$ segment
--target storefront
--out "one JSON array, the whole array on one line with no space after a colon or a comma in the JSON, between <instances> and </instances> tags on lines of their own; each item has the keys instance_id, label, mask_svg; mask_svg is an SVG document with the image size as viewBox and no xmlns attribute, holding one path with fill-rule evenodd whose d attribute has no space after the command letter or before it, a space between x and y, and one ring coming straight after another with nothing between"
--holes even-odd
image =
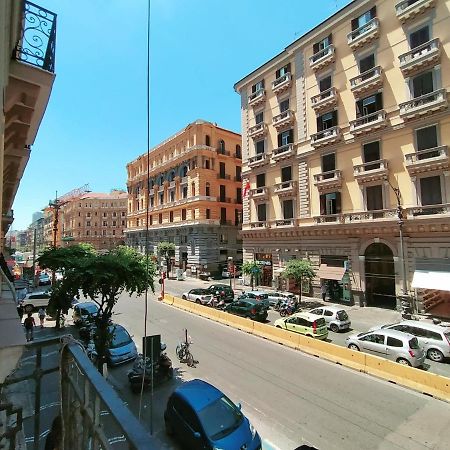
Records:
<instances>
[{"instance_id":1,"label":"storefront","mask_svg":"<svg viewBox=\"0 0 450 450\"><path fill-rule=\"evenodd\" d=\"M331 267L326 264L321 264L317 273L317 275L321 280L321 286L324 286L326 290L326 295L325 300L333 302L339 302L352 303L350 276L345 267Z\"/></svg>"},{"instance_id":2,"label":"storefront","mask_svg":"<svg viewBox=\"0 0 450 450\"><path fill-rule=\"evenodd\" d=\"M272 286L273 272L272 258L272 254L260 253L255 253L255 262L259 264L262 268L262 272L257 284L263 286Z\"/></svg>"}]
</instances>

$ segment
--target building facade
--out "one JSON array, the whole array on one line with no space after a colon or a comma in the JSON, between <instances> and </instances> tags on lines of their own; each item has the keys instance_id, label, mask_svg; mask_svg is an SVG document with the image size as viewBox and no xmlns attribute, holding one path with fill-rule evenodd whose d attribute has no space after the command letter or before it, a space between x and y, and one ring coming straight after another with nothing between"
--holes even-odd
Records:
<instances>
[{"instance_id":1,"label":"building facade","mask_svg":"<svg viewBox=\"0 0 450 450\"><path fill-rule=\"evenodd\" d=\"M237 83L235 89L241 97L243 168L244 186L248 183L249 191L243 202L243 235L244 260L259 260L265 263L265 284L277 284L286 261L292 258L308 258L317 269L317 277L307 291L316 293L324 282L332 292L349 291L348 301L374 306L398 307L401 295L417 299L415 305L425 310L436 311L443 306L444 301L428 304L423 300L424 274L441 266L443 279L450 280L450 175L448 146L450 142L450 115L448 111L448 91L450 84L450 2L446 0L384 1L356 0L291 44L283 51Z\"/></svg>"},{"instance_id":2,"label":"building facade","mask_svg":"<svg viewBox=\"0 0 450 450\"><path fill-rule=\"evenodd\" d=\"M143 252L147 241L150 251L155 253L158 242L167 241L174 243L176 247L175 266L196 274L200 271L208 271L212 273L225 267L229 257L239 263L242 259L242 247L238 232L240 228L242 207L241 154L241 139L240 135L203 120L198 120L150 150L150 161L145 153L127 165L128 181L128 207L127 244ZM149 211L148 236L146 219L148 205ZM147 174L147 162L151 171Z\"/></svg>"},{"instance_id":3,"label":"building facade","mask_svg":"<svg viewBox=\"0 0 450 450\"><path fill-rule=\"evenodd\" d=\"M114 190L109 193L95 193L91 192L83 194L78 197L72 198L61 204L59 221L61 221L61 239L58 245L65 246L83 243L90 243L97 251L106 251L125 244L124 240L125 236L124 232L126 227L127 203L128 194L124 191Z\"/></svg>"}]
</instances>

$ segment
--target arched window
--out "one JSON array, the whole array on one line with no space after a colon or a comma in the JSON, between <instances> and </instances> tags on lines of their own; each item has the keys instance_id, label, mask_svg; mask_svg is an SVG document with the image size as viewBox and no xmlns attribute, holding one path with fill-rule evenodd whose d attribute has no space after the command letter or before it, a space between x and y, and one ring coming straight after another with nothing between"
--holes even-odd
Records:
<instances>
[{"instance_id":1,"label":"arched window","mask_svg":"<svg viewBox=\"0 0 450 450\"><path fill-rule=\"evenodd\" d=\"M236 146L236 158L242 158L241 146L238 143Z\"/></svg>"},{"instance_id":2,"label":"arched window","mask_svg":"<svg viewBox=\"0 0 450 450\"><path fill-rule=\"evenodd\" d=\"M222 140L220 140L219 143L219 151L223 154L224 151L225 153L225 142Z\"/></svg>"},{"instance_id":3,"label":"arched window","mask_svg":"<svg viewBox=\"0 0 450 450\"><path fill-rule=\"evenodd\" d=\"M208 196L210 196L210 183L206 183L205 191L205 195Z\"/></svg>"},{"instance_id":4,"label":"arched window","mask_svg":"<svg viewBox=\"0 0 450 450\"><path fill-rule=\"evenodd\" d=\"M172 170L169 175L169 180L171 183L174 179L175 177L175 171Z\"/></svg>"},{"instance_id":5,"label":"arched window","mask_svg":"<svg viewBox=\"0 0 450 450\"><path fill-rule=\"evenodd\" d=\"M207 135L205 137L205 145L210 146L210 137L211 136Z\"/></svg>"},{"instance_id":6,"label":"arched window","mask_svg":"<svg viewBox=\"0 0 450 450\"><path fill-rule=\"evenodd\" d=\"M186 177L187 176L188 168L187 166L183 166L181 174L182 177Z\"/></svg>"}]
</instances>

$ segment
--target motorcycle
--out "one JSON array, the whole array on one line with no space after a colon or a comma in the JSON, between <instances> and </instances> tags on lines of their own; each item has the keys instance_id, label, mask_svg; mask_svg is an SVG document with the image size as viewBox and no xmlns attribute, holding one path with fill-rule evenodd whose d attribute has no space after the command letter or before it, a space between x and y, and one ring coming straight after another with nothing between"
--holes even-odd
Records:
<instances>
[{"instance_id":1,"label":"motorcycle","mask_svg":"<svg viewBox=\"0 0 450 450\"><path fill-rule=\"evenodd\" d=\"M289 316L297 312L301 311L301 309L298 303L296 302L286 302L279 307L278 311L281 317L284 317Z\"/></svg>"},{"instance_id":2,"label":"motorcycle","mask_svg":"<svg viewBox=\"0 0 450 450\"><path fill-rule=\"evenodd\" d=\"M224 309L226 305L224 297L219 295L213 295L210 300L206 303L206 306L212 307L218 309Z\"/></svg>"},{"instance_id":3,"label":"motorcycle","mask_svg":"<svg viewBox=\"0 0 450 450\"><path fill-rule=\"evenodd\" d=\"M152 374L153 376L153 385L161 384L162 382L167 381L173 378L173 371L172 362L165 352L166 347L165 343L161 343L161 351L157 362L152 363L151 358L146 356L144 364L144 358L142 354L139 354L134 363L132 368L128 373L128 377L132 392L137 393L141 392L142 382L144 379L144 389L150 387L152 382Z\"/></svg>"}]
</instances>

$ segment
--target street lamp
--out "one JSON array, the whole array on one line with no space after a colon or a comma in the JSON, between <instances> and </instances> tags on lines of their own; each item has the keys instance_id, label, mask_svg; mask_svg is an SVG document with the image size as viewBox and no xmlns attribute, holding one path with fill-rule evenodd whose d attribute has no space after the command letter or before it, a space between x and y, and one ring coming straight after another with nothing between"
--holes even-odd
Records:
<instances>
[{"instance_id":1,"label":"street lamp","mask_svg":"<svg viewBox=\"0 0 450 450\"><path fill-rule=\"evenodd\" d=\"M233 273L233 279L235 276L235 271L233 265L233 258L234 257L230 256L226 259L228 259L228 271L230 284L230 288L232 288L232 280L231 273Z\"/></svg>"}]
</instances>

